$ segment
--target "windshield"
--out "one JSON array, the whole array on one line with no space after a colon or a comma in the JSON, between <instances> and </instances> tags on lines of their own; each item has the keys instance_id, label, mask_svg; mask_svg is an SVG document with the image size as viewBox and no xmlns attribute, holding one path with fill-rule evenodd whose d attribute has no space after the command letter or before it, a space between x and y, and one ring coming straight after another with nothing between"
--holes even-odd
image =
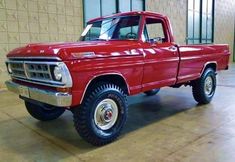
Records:
<instances>
[{"instance_id":1,"label":"windshield","mask_svg":"<svg viewBox=\"0 0 235 162\"><path fill-rule=\"evenodd\" d=\"M138 39L138 34L139 26L140 16L129 16L125 17L121 17L102 19L104 20L94 22L87 25L81 36L81 40L84 41L103 40L109 40L113 39L118 40L134 40Z\"/></svg>"}]
</instances>

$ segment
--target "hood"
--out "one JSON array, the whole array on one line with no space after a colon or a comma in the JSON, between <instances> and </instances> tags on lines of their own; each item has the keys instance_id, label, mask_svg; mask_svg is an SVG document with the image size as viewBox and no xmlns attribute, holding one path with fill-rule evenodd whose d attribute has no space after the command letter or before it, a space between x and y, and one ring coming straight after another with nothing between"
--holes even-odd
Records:
<instances>
[{"instance_id":1,"label":"hood","mask_svg":"<svg viewBox=\"0 0 235 162\"><path fill-rule=\"evenodd\" d=\"M116 55L123 55L128 54L129 50L129 47L133 46L134 41L84 41L82 42L68 42L46 43L39 43L29 44L23 47L22 47L15 49L8 53L7 57L58 57L63 60L68 60L81 58L86 57L106 57Z\"/></svg>"}]
</instances>

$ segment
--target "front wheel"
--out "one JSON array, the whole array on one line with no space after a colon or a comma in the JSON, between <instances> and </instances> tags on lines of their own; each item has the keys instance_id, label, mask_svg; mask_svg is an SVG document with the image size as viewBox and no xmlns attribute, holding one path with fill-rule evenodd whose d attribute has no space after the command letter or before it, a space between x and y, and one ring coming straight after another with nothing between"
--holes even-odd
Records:
<instances>
[{"instance_id":1,"label":"front wheel","mask_svg":"<svg viewBox=\"0 0 235 162\"><path fill-rule=\"evenodd\" d=\"M208 69L207 68L203 74L202 74L201 78L193 82L192 87L194 99L200 104L206 104L210 103L215 93L216 87L216 78L215 71L213 69L209 68Z\"/></svg>"},{"instance_id":2,"label":"front wheel","mask_svg":"<svg viewBox=\"0 0 235 162\"><path fill-rule=\"evenodd\" d=\"M64 113L65 109L66 108L57 107L46 104L40 103L42 104L36 104L26 101L25 100L25 104L26 108L30 115L39 120L43 121L47 121L56 119Z\"/></svg>"},{"instance_id":3,"label":"front wheel","mask_svg":"<svg viewBox=\"0 0 235 162\"><path fill-rule=\"evenodd\" d=\"M89 91L89 94L87 94L81 106L74 109L73 113L74 119L74 124L76 129L80 136L90 143L94 145L99 146L107 144L115 140L119 135L126 121L127 115L127 105L126 96L120 87L113 84L102 83L98 85L93 89Z\"/></svg>"}]
</instances>

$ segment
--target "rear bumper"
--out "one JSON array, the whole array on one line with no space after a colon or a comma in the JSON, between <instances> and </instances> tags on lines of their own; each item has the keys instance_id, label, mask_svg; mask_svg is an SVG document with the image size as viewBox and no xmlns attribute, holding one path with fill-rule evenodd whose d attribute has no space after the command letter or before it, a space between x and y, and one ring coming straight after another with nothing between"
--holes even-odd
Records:
<instances>
[{"instance_id":1,"label":"rear bumper","mask_svg":"<svg viewBox=\"0 0 235 162\"><path fill-rule=\"evenodd\" d=\"M72 95L67 93L63 93L54 91L44 90L36 88L25 86L15 83L11 81L6 81L5 83L9 91L13 92L25 98L31 99L37 101L55 106L62 107L68 107L72 105Z\"/></svg>"}]
</instances>

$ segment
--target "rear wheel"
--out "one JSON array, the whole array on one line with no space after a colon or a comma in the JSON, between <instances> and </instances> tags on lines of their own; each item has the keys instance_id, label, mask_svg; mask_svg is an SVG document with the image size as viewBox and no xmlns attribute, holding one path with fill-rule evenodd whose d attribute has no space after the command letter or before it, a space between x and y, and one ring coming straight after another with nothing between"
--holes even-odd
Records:
<instances>
[{"instance_id":1,"label":"rear wheel","mask_svg":"<svg viewBox=\"0 0 235 162\"><path fill-rule=\"evenodd\" d=\"M118 137L126 121L127 117L127 103L126 96L120 87L113 84L102 83L97 85L96 88L91 89L84 99L84 100L81 106L76 108L73 110L74 122L75 127L80 136L90 143L97 146L104 145L113 141Z\"/></svg>"},{"instance_id":2,"label":"rear wheel","mask_svg":"<svg viewBox=\"0 0 235 162\"><path fill-rule=\"evenodd\" d=\"M148 96L152 96L157 94L160 90L160 88L156 89L154 89L149 91L143 92Z\"/></svg>"},{"instance_id":3,"label":"rear wheel","mask_svg":"<svg viewBox=\"0 0 235 162\"><path fill-rule=\"evenodd\" d=\"M209 68L205 70L205 71L201 77L201 78L193 82L192 87L194 99L199 103L201 104L205 104L210 103L215 93L216 87L216 78L215 71L213 69Z\"/></svg>"},{"instance_id":4,"label":"rear wheel","mask_svg":"<svg viewBox=\"0 0 235 162\"><path fill-rule=\"evenodd\" d=\"M25 104L26 108L30 115L39 120L43 121L47 121L56 119L64 113L65 109L60 107L57 107L46 104L40 103L42 104L36 104L26 101L25 100Z\"/></svg>"}]
</instances>

